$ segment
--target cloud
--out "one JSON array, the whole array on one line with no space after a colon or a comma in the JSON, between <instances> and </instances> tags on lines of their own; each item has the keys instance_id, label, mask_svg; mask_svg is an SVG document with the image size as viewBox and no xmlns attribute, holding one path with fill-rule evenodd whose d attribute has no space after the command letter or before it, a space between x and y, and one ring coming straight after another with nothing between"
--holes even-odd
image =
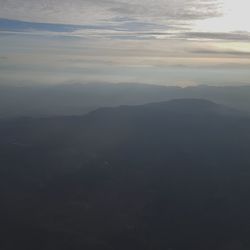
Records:
<instances>
[{"instance_id":1,"label":"cloud","mask_svg":"<svg viewBox=\"0 0 250 250\"><path fill-rule=\"evenodd\" d=\"M23 1L17 0L5 0L1 2L0 17L10 19L16 19L26 21L72 24L83 25L87 23L91 20L92 22L99 22L104 19L106 20L112 18L121 16L137 18L141 20L149 18L159 18L178 20L202 19L213 16L217 16L219 14L218 7L219 0L154 0L74 0L70 1L62 0L39 0L41 1L27 0Z\"/></svg>"},{"instance_id":2,"label":"cloud","mask_svg":"<svg viewBox=\"0 0 250 250\"><path fill-rule=\"evenodd\" d=\"M0 56L0 60L7 60L9 58L6 56Z\"/></svg>"},{"instance_id":3,"label":"cloud","mask_svg":"<svg viewBox=\"0 0 250 250\"><path fill-rule=\"evenodd\" d=\"M235 41L250 41L250 34L246 32L230 32L226 33L220 32L195 32L194 25L197 20L211 19L222 15L221 8L222 0L74 0L70 1L62 0L27 0L23 1L17 0L5 0L1 2L0 15L0 32L21 32L24 34L33 34L69 36L86 38L90 37L127 40L172 39L220 40Z\"/></svg>"},{"instance_id":4,"label":"cloud","mask_svg":"<svg viewBox=\"0 0 250 250\"><path fill-rule=\"evenodd\" d=\"M237 70L246 69L250 64L249 55L250 48L248 45L250 34L246 32L209 32L205 29L196 29L196 23L215 19L221 15L220 0L74 0L70 1L62 0L1 0L0 15L0 34L1 44L0 49L1 77L31 81L49 81L54 82L74 79L115 81L166 82L174 84L179 81L209 81L214 76L214 81L225 78L225 70L230 67L231 76L226 79L230 80L233 74L233 69ZM238 79L249 79L249 74L246 70L237 75ZM239 47L234 45L244 43L244 51L239 51ZM216 74L211 74L210 68L216 69ZM217 73L217 69L222 69L222 74Z\"/></svg>"},{"instance_id":5,"label":"cloud","mask_svg":"<svg viewBox=\"0 0 250 250\"><path fill-rule=\"evenodd\" d=\"M200 20L212 19L223 15L221 6L224 0L74 0L70 1L62 0L27 0L23 1L17 0L4 0L1 2L0 15L0 32L21 32L25 34L57 35L87 38L91 36L98 38L129 40L170 39L216 40L233 41L250 41L250 34L246 32L208 32L205 30L202 32L195 30L195 23Z\"/></svg>"},{"instance_id":6,"label":"cloud","mask_svg":"<svg viewBox=\"0 0 250 250\"><path fill-rule=\"evenodd\" d=\"M23 1L17 0L5 0L1 2L0 14L0 18L5 19L10 19L28 22L74 25L102 25L111 24L116 25L119 23L127 26L128 28L135 29L150 25L161 26L165 28L176 26L174 28L185 26L187 22L194 20L210 18L219 15L219 11L218 4L220 0L145 0L74 0L70 1L62 0L39 0L41 1L27 0Z\"/></svg>"},{"instance_id":7,"label":"cloud","mask_svg":"<svg viewBox=\"0 0 250 250\"><path fill-rule=\"evenodd\" d=\"M250 39L250 33L248 32L185 32L179 35L180 38L201 39L218 40L222 40L241 41L249 41Z\"/></svg>"},{"instance_id":8,"label":"cloud","mask_svg":"<svg viewBox=\"0 0 250 250\"><path fill-rule=\"evenodd\" d=\"M196 54L200 54L215 55L220 55L224 56L226 55L238 57L250 57L250 51L228 50L209 49L196 49L191 51L191 52Z\"/></svg>"}]
</instances>

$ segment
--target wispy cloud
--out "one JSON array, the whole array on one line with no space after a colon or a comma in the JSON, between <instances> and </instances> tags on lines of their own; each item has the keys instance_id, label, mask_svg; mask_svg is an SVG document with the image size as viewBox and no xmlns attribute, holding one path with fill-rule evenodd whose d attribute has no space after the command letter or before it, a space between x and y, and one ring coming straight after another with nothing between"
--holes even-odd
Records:
<instances>
[{"instance_id":1,"label":"wispy cloud","mask_svg":"<svg viewBox=\"0 0 250 250\"><path fill-rule=\"evenodd\" d=\"M179 36L183 38L196 39L217 40L221 40L238 41L249 41L250 39L250 33L248 32L185 32L179 35Z\"/></svg>"},{"instance_id":2,"label":"wispy cloud","mask_svg":"<svg viewBox=\"0 0 250 250\"><path fill-rule=\"evenodd\" d=\"M34 82L45 81L57 82L66 80L97 81L125 81L174 84L179 82L212 83L220 82L238 78L240 82L249 80L250 74L247 69L250 64L250 33L246 31L226 31L219 32L215 29L197 29L197 23L209 20L215 20L223 15L221 5L224 0L74 0L70 1L62 0L24 0L1 0L0 13L0 61L1 79L6 80L10 79ZM239 43L243 46L239 50ZM231 71L226 74L227 68Z\"/></svg>"},{"instance_id":3,"label":"wispy cloud","mask_svg":"<svg viewBox=\"0 0 250 250\"><path fill-rule=\"evenodd\" d=\"M62 0L43 0L39 1L29 0L24 1L14 0L6 0L1 3L0 14L0 32L21 32L24 34L41 34L54 35L82 37L97 36L105 38L123 39L127 40L144 39L178 39L223 40L250 41L250 34L246 32L209 32L205 30L201 32L196 31L194 25L197 20L211 19L223 15L221 8L223 0L119 0L74 0L70 1Z\"/></svg>"},{"instance_id":4,"label":"wispy cloud","mask_svg":"<svg viewBox=\"0 0 250 250\"><path fill-rule=\"evenodd\" d=\"M160 31L164 32L168 31L189 30L192 21L199 19L206 19L220 15L219 0L142 0L78 0L69 1L63 0L44 0L38 1L28 0L24 1L14 0L6 0L1 3L0 14L0 29L6 31L45 31L68 32L70 35L74 35L73 31L80 30L96 30L101 31L105 30L110 31L110 30L119 32L121 37L124 32Z\"/></svg>"},{"instance_id":5,"label":"wispy cloud","mask_svg":"<svg viewBox=\"0 0 250 250\"><path fill-rule=\"evenodd\" d=\"M250 51L235 50L231 50L207 49L196 49L191 51L191 52L196 54L211 55L221 55L225 56L226 55L238 57L250 57Z\"/></svg>"},{"instance_id":6,"label":"wispy cloud","mask_svg":"<svg viewBox=\"0 0 250 250\"><path fill-rule=\"evenodd\" d=\"M80 25L98 23L119 17L126 18L131 18L144 21L150 19L167 21L172 20L179 22L185 20L202 19L219 15L219 0L153 0L74 0L70 1L62 0L43 0L39 1L29 0L22 1L16 0L6 0L1 3L0 15L2 18L23 20L21 21L42 22L54 23L73 24Z\"/></svg>"}]
</instances>

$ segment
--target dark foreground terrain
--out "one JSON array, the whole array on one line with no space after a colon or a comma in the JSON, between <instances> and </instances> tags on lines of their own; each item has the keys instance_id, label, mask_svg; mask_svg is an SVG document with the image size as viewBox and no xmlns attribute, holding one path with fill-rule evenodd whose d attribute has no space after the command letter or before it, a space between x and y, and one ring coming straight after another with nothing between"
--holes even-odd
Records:
<instances>
[{"instance_id":1,"label":"dark foreground terrain","mask_svg":"<svg viewBox=\"0 0 250 250\"><path fill-rule=\"evenodd\" d=\"M200 99L183 99L174 101L136 106L123 106L115 108L103 108L84 116L44 118L27 118L12 120L1 120L0 125L0 250L7 250L134 250L241 250L250 249L250 119L228 108Z\"/></svg>"}]
</instances>

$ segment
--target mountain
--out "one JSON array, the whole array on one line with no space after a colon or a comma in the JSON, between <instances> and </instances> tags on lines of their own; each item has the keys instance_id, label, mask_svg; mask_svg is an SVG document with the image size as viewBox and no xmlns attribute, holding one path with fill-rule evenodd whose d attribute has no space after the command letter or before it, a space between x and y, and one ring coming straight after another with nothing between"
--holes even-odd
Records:
<instances>
[{"instance_id":1,"label":"mountain","mask_svg":"<svg viewBox=\"0 0 250 250\"><path fill-rule=\"evenodd\" d=\"M170 101L134 106L124 106L98 109L84 116L67 116L44 118L27 118L4 120L0 121L0 194L1 202L0 215L1 249L35 249L39 250L60 249L132 249L169 249L178 250L195 249L210 250L249 249L250 218L249 214L250 168L250 118L230 108L202 99L179 99Z\"/></svg>"},{"instance_id":2,"label":"mountain","mask_svg":"<svg viewBox=\"0 0 250 250\"><path fill-rule=\"evenodd\" d=\"M0 85L0 117L10 117L31 116L36 117L66 115L82 115L101 107L109 106L132 105L140 105L153 102L167 101L172 99L189 98L199 98L206 99L228 106L245 111L250 112L250 86L244 86L226 87L204 86L189 87L183 88L141 84L109 84L105 83L101 84L94 83L88 84L75 84L70 84L52 85L12 86Z\"/></svg>"}]
</instances>

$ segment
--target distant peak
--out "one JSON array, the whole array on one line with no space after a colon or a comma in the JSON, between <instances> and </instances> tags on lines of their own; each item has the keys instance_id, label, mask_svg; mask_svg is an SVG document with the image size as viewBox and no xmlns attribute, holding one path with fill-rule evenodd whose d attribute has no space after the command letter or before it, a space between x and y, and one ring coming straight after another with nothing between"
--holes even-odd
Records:
<instances>
[{"instance_id":1,"label":"distant peak","mask_svg":"<svg viewBox=\"0 0 250 250\"><path fill-rule=\"evenodd\" d=\"M170 103L188 103L199 104L203 104L201 103L208 105L217 105L217 104L209 100L200 98L182 98L180 99L174 99L167 102Z\"/></svg>"},{"instance_id":2,"label":"distant peak","mask_svg":"<svg viewBox=\"0 0 250 250\"><path fill-rule=\"evenodd\" d=\"M181 108L185 109L194 108L204 109L211 108L218 108L220 105L213 102L205 99L193 98L187 98L183 99L174 99L169 101L153 103L145 104L145 106L149 106L162 107L164 106L168 108L177 108L181 109Z\"/></svg>"}]
</instances>

